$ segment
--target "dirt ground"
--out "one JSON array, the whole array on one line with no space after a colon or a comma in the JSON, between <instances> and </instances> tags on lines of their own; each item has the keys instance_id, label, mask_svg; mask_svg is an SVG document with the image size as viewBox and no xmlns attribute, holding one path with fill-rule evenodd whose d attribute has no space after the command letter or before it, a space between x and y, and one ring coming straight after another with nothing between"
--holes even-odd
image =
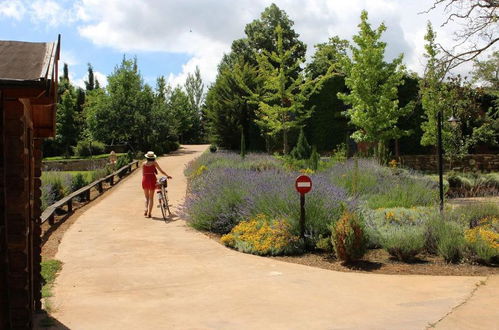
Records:
<instances>
[{"instance_id":1,"label":"dirt ground","mask_svg":"<svg viewBox=\"0 0 499 330\"><path fill-rule=\"evenodd\" d=\"M431 275L454 276L478 276L499 275L499 268L497 265L491 266L464 264L448 264L440 257L421 254L419 258L412 263L406 263L395 260L383 249L368 250L368 251L362 260L349 265L345 265L336 259L333 254L323 252L307 253L302 255L290 256L277 256L268 258L309 266L336 271L400 275L404 274L411 275ZM221 235L210 233L205 233L205 235L221 244L220 239Z\"/></svg>"}]
</instances>

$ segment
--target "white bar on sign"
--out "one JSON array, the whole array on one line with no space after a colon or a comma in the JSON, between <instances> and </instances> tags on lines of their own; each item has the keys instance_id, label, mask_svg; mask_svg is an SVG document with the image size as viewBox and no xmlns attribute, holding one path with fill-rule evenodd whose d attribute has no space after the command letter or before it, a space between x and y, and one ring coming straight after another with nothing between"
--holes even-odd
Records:
<instances>
[{"instance_id":1,"label":"white bar on sign","mask_svg":"<svg viewBox=\"0 0 499 330\"><path fill-rule=\"evenodd\" d=\"M311 183L309 182L298 182L297 185L297 187L310 187L311 185Z\"/></svg>"}]
</instances>

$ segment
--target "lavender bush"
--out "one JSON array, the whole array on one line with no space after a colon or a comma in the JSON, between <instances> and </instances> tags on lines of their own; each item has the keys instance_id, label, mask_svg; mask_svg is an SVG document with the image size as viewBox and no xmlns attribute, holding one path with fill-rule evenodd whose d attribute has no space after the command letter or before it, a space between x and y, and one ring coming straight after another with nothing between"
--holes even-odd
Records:
<instances>
[{"instance_id":1,"label":"lavender bush","mask_svg":"<svg viewBox=\"0 0 499 330\"><path fill-rule=\"evenodd\" d=\"M432 180L424 176L407 170L386 168L379 165L373 160L369 159L356 159L334 165L327 171L333 183L345 189L352 195L357 196L366 201L368 206L373 209L381 208L404 207L409 208L415 206L427 206L435 204L438 194L437 184Z\"/></svg>"},{"instance_id":2,"label":"lavender bush","mask_svg":"<svg viewBox=\"0 0 499 330\"><path fill-rule=\"evenodd\" d=\"M270 217L289 219L293 234L299 234L299 194L295 191L294 183L298 173L288 172L281 168L276 160L269 156L248 155L244 160L238 155L226 153L207 154L203 155L186 169L186 173L191 179L185 206L185 213L191 225L196 228L221 233L227 233L239 222L262 213ZM327 175L317 174L311 176L315 187L306 197L306 235L313 242L317 241L320 235L324 236L330 234L329 226L339 218L344 207L355 208L357 204L355 199L348 197L344 190L333 185ZM204 165L207 169L203 171L196 171L199 167ZM201 172L200 176L195 174Z\"/></svg>"}]
</instances>

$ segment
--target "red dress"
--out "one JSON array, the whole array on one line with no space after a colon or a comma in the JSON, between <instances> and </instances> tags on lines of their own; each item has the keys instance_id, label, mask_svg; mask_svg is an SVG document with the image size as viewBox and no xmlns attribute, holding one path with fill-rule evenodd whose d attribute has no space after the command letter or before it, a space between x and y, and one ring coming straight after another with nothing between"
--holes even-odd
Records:
<instances>
[{"instance_id":1,"label":"red dress","mask_svg":"<svg viewBox=\"0 0 499 330\"><path fill-rule=\"evenodd\" d=\"M156 186L156 175L157 171L155 166L154 164L152 165L143 165L143 171L142 188L145 189L150 190L154 190Z\"/></svg>"}]
</instances>

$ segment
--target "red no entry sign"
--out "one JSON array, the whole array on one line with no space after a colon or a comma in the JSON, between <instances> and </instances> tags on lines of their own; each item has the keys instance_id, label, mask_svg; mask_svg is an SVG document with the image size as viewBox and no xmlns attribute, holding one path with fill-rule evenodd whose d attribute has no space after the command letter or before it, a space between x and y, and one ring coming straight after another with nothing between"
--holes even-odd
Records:
<instances>
[{"instance_id":1,"label":"red no entry sign","mask_svg":"<svg viewBox=\"0 0 499 330\"><path fill-rule=\"evenodd\" d=\"M309 192L312 188L312 181L309 176L304 175L300 175L296 180L295 185L295 187L298 192L303 195Z\"/></svg>"}]
</instances>

